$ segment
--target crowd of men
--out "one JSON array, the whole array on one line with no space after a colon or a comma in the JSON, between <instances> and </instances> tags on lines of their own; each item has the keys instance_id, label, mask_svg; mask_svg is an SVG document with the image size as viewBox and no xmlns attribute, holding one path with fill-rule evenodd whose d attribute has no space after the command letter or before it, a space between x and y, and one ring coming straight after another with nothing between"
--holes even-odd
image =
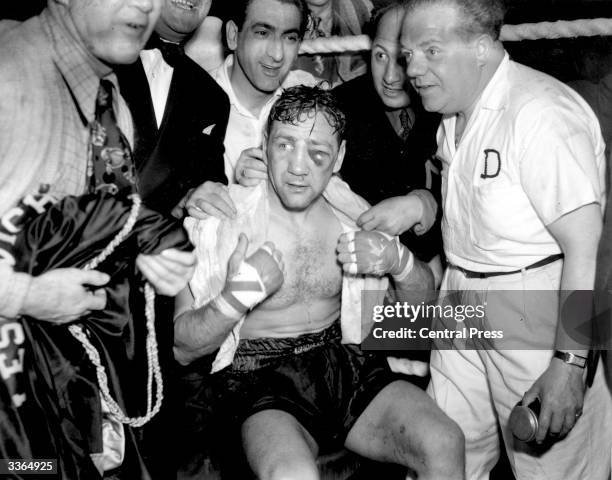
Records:
<instances>
[{"instance_id":1,"label":"crowd of men","mask_svg":"<svg viewBox=\"0 0 612 480\"><path fill-rule=\"evenodd\" d=\"M317 456L345 448L371 460L401 465L412 479L487 479L504 448L516 479L609 479L612 447L612 399L596 349L610 330L611 226L606 222L606 148L597 117L579 94L553 78L510 60L499 38L505 12L501 0L412 0L388 4L373 15L369 32L373 44L368 72L331 90L312 73L294 69L309 20L309 5L303 0L239 0L229 10L222 29L229 54L221 65L208 70L186 53L201 36L213 0L50 0L42 13L22 23L0 21L0 376L0 459L56 459L60 479L93 479L208 478L203 464L210 459L226 478L320 479ZM414 352L398 359L359 347L370 333L373 307L396 302L426 304L436 291L453 292L452 305L487 311L481 329L503 332L504 341L470 349L456 337L450 345L434 344L430 359ZM515 405L537 403L534 440L514 438L510 417ZM580 340L564 320L566 302L575 291L600 292L571 313L586 333ZM461 330L462 318L433 318L430 329ZM426 391L423 384L423 359L431 369Z\"/></svg>"}]
</instances>

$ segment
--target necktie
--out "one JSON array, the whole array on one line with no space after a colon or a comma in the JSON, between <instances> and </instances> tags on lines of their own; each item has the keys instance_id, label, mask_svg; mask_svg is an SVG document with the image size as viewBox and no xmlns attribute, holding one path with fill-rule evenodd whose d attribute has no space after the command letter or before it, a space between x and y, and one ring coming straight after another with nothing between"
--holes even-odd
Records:
<instances>
[{"instance_id":1,"label":"necktie","mask_svg":"<svg viewBox=\"0 0 612 480\"><path fill-rule=\"evenodd\" d=\"M165 62L173 68L175 68L178 63L185 54L183 45L162 40L158 35L154 33L146 44L145 49L159 49Z\"/></svg>"},{"instance_id":2,"label":"necktie","mask_svg":"<svg viewBox=\"0 0 612 480\"><path fill-rule=\"evenodd\" d=\"M90 188L91 192L104 191L114 194L125 188L135 191L136 178L131 149L127 140L119 128L117 122L113 108L112 95L112 83L108 80L101 80L96 101L95 118L91 128L91 179Z\"/></svg>"},{"instance_id":3,"label":"necktie","mask_svg":"<svg viewBox=\"0 0 612 480\"><path fill-rule=\"evenodd\" d=\"M403 141L406 141L408 137L414 123L413 117L407 109L402 109L400 113L400 119L401 131L400 136Z\"/></svg>"}]
</instances>

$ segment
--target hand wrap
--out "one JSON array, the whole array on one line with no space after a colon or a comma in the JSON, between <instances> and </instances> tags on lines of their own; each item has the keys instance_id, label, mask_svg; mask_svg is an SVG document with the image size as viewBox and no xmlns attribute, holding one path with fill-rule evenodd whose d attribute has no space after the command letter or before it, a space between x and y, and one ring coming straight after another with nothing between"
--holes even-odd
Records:
<instances>
[{"instance_id":1,"label":"hand wrap","mask_svg":"<svg viewBox=\"0 0 612 480\"><path fill-rule=\"evenodd\" d=\"M402 281L408 276L412 269L414 264L413 254L404 246L400 243L398 238L379 231L367 232L362 231L358 232L351 231L345 234L346 248L349 254L349 262L345 262L344 268L348 273L355 274L360 273L380 276L390 273L396 281Z\"/></svg>"},{"instance_id":2,"label":"hand wrap","mask_svg":"<svg viewBox=\"0 0 612 480\"><path fill-rule=\"evenodd\" d=\"M273 255L270 247L263 245L249 257L241 262L235 275L228 279L225 287L222 293L214 299L214 304L218 311L230 318L240 318L248 311L263 301L269 294L263 279L260 274L260 269L262 269L265 262L273 261L280 268L276 259Z\"/></svg>"}]
</instances>

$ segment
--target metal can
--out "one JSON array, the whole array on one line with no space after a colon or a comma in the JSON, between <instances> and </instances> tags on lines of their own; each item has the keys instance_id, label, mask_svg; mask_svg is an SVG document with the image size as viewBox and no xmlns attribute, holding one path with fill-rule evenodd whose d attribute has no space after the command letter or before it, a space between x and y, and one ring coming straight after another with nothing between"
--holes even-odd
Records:
<instances>
[{"instance_id":1,"label":"metal can","mask_svg":"<svg viewBox=\"0 0 612 480\"><path fill-rule=\"evenodd\" d=\"M517 439L525 442L529 442L535 440L539 425L538 420L540 409L540 401L537 399L527 406L522 405L520 401L511 412L509 419L509 426L513 434Z\"/></svg>"}]
</instances>

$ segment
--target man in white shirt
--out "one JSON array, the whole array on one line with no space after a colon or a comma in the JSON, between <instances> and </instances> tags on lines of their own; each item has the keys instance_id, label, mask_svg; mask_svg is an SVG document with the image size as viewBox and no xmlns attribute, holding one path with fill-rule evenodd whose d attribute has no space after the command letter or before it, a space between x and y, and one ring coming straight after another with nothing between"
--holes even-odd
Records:
<instances>
[{"instance_id":1,"label":"man in white shirt","mask_svg":"<svg viewBox=\"0 0 612 480\"><path fill-rule=\"evenodd\" d=\"M229 11L229 18L225 25L227 47L233 51L221 66L210 72L230 98L230 113L225 140L225 153L224 158L226 179L229 184L237 183L236 166L239 160L248 162L240 170L250 169L254 172L263 168L261 147L264 126L273 103L279 96L281 88L301 84L315 85L318 81L313 76L304 72L290 70L297 57L300 43L306 28L308 9L303 0L237 0ZM235 208L222 182L207 182L194 193L186 204L189 215L199 218L209 214L230 218L235 212Z\"/></svg>"},{"instance_id":2,"label":"man in white shirt","mask_svg":"<svg viewBox=\"0 0 612 480\"><path fill-rule=\"evenodd\" d=\"M574 343L559 311L569 292L593 289L596 249L602 226L602 209L605 202L604 145L595 114L577 94L555 79L511 61L498 38L505 13L499 0L412 0L405 17L400 42L407 64L407 74L428 110L444 114L438 133L438 153L443 165L443 241L449 265L441 289L459 292L455 306L484 308L485 318L479 328L503 333L503 340L492 342L483 350L467 349L453 341L452 349L432 351L430 393L444 411L460 424L466 437L466 478L486 479L499 456L498 424L516 478L601 479L609 477L612 409L600 368L590 389L585 388L587 345ZM515 403L531 404L537 398L541 402L534 445L513 438L509 418ZM445 327L453 330L462 328L458 319Z\"/></svg>"},{"instance_id":3,"label":"man in white shirt","mask_svg":"<svg viewBox=\"0 0 612 480\"><path fill-rule=\"evenodd\" d=\"M229 184L236 183L235 168L240 156L245 149L261 146L264 126L273 103L279 96L281 88L304 83L312 85L317 81L312 75L298 72L289 72L297 57L300 43L305 31L305 20L307 13L301 0L241 0L231 12L232 16L225 25L227 44L232 53L226 59L224 64L213 70L211 74L227 94L230 100L230 116L225 141L225 171Z\"/></svg>"},{"instance_id":4,"label":"man in white shirt","mask_svg":"<svg viewBox=\"0 0 612 480\"><path fill-rule=\"evenodd\" d=\"M228 98L212 78L201 67L185 54L184 47L206 17L211 5L211 0L164 0L161 15L150 40L136 63L125 68L119 73L120 87L133 115L136 133L135 160L139 178L139 191L148 205L161 212L171 212L190 190L209 180L223 182L223 141L229 110Z\"/></svg>"}]
</instances>

